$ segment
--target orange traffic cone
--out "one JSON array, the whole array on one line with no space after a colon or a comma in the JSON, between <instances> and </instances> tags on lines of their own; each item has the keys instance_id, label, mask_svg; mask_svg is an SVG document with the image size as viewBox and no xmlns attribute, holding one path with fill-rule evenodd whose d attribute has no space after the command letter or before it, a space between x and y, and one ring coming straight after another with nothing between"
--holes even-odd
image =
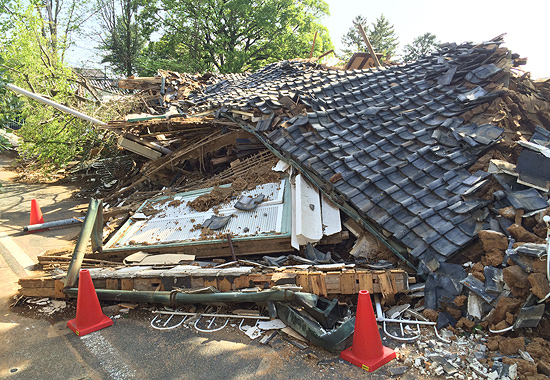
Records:
<instances>
[{"instance_id":1,"label":"orange traffic cone","mask_svg":"<svg viewBox=\"0 0 550 380\"><path fill-rule=\"evenodd\" d=\"M44 223L44 219L40 208L36 200L37 199L32 199L31 202L30 220L29 225L43 224ZM27 233L31 233L45 231L49 230L47 227L46 229L42 229L33 231L27 231Z\"/></svg>"},{"instance_id":2,"label":"orange traffic cone","mask_svg":"<svg viewBox=\"0 0 550 380\"><path fill-rule=\"evenodd\" d=\"M352 347L341 352L340 357L345 360L367 371L372 372L396 357L396 353L388 347L383 346L381 340L371 301L369 292L364 289L359 292L355 324L355 328Z\"/></svg>"},{"instance_id":3,"label":"orange traffic cone","mask_svg":"<svg viewBox=\"0 0 550 380\"><path fill-rule=\"evenodd\" d=\"M70 320L66 325L79 336L83 336L90 333L112 325L113 321L102 312L96 292L89 272L88 270L81 270L80 273L78 291L77 302L76 319Z\"/></svg>"}]
</instances>

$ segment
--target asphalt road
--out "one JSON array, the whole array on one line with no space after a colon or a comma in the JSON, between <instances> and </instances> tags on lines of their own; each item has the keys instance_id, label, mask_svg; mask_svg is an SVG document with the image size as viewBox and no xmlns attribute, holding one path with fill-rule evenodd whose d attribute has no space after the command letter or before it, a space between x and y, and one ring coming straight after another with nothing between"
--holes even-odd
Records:
<instances>
[{"instance_id":1,"label":"asphalt road","mask_svg":"<svg viewBox=\"0 0 550 380\"><path fill-rule=\"evenodd\" d=\"M204 333L182 326L173 330L161 331L150 328L151 312L143 305L124 316L117 314L111 327L80 337L66 327L67 321L74 318L75 300L69 301L61 312L46 316L42 307L24 302L14 308L10 307L18 290L17 279L32 274L32 266L39 254L49 249L67 246L79 231L79 226L67 227L34 234L22 233L22 226L28 224L31 198L37 199L46 221L64 219L80 215L81 206L87 202L71 198L74 188L56 185L30 185L13 182L14 173L6 169L12 159L0 155L0 261L0 343L0 378L15 379L201 379L209 380L317 379L388 379L388 367L401 364L395 362L371 374L338 359L338 355L313 347L301 350L279 337L274 338L269 346L260 345L257 340L251 340L234 326L229 326L220 332ZM415 375L408 373L402 379L414 379Z\"/></svg>"}]
</instances>

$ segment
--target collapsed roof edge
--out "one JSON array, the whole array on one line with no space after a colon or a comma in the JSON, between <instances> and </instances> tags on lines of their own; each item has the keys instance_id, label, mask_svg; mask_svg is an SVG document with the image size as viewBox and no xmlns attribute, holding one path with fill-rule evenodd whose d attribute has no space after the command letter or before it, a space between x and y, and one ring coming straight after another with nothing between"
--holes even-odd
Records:
<instances>
[{"instance_id":1,"label":"collapsed roof edge","mask_svg":"<svg viewBox=\"0 0 550 380\"><path fill-rule=\"evenodd\" d=\"M254 134L262 144L272 152L276 157L290 165L296 170L306 177L309 181L312 184L324 195L349 217L358 222L360 222L362 227L374 236L388 248L395 255L414 270L418 270L417 266L404 256L403 252L407 249L403 246L399 247L404 251L397 250L397 244L385 239L382 235L370 222L365 219L350 206L345 202L339 202L334 198L338 197L335 193L326 191L326 190L319 181L314 178L312 174L305 170L293 160L285 157L268 143L264 137L256 132L252 127L232 117L232 116L224 112L223 116L231 120L250 133Z\"/></svg>"}]
</instances>

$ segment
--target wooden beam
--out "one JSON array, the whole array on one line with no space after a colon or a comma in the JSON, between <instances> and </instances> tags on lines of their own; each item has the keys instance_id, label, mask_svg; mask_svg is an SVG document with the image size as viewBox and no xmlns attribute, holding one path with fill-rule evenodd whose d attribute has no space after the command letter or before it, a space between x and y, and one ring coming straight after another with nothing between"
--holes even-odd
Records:
<instances>
[{"instance_id":1,"label":"wooden beam","mask_svg":"<svg viewBox=\"0 0 550 380\"><path fill-rule=\"evenodd\" d=\"M360 290L366 290L372 293L374 292L373 285L373 276L372 272L364 270L357 270L356 273L358 284L359 291Z\"/></svg>"},{"instance_id":2,"label":"wooden beam","mask_svg":"<svg viewBox=\"0 0 550 380\"><path fill-rule=\"evenodd\" d=\"M92 280L96 289L145 290L152 291L160 289L171 290L173 285L183 278L187 278L191 289L197 289L212 286L223 292L235 291L253 286L266 287L278 286L283 278L285 284L300 286L303 292L308 292L329 298L341 295L357 294L361 290L367 290L372 293L381 294L387 304L392 304L396 293L407 293L409 288L408 275L404 270L387 270L373 271L365 269L350 269L326 272L317 271L295 270L290 268L280 272L217 276L212 275L211 269L202 276L195 271L192 275L168 276L162 276L150 278L139 277L139 273L128 274L129 278L97 278ZM28 278L20 280L20 294L25 296L65 298L62 281L49 278Z\"/></svg>"},{"instance_id":3,"label":"wooden beam","mask_svg":"<svg viewBox=\"0 0 550 380\"><path fill-rule=\"evenodd\" d=\"M118 146L122 148L150 159L157 159L162 156L162 153L132 140L128 139L123 136L119 136L117 143L118 143Z\"/></svg>"},{"instance_id":4,"label":"wooden beam","mask_svg":"<svg viewBox=\"0 0 550 380\"><path fill-rule=\"evenodd\" d=\"M358 24L358 28L369 51L374 62L376 67L380 66L380 63L372 46L369 39L364 30L362 26L363 25Z\"/></svg>"},{"instance_id":5,"label":"wooden beam","mask_svg":"<svg viewBox=\"0 0 550 380\"><path fill-rule=\"evenodd\" d=\"M52 278L21 278L18 282L21 287L26 288L52 288L52 290L55 286L55 280Z\"/></svg>"},{"instance_id":6,"label":"wooden beam","mask_svg":"<svg viewBox=\"0 0 550 380\"><path fill-rule=\"evenodd\" d=\"M147 89L153 87L160 86L162 82L162 77L139 77L137 78L133 78L121 79L117 82L119 87L125 89Z\"/></svg>"},{"instance_id":7,"label":"wooden beam","mask_svg":"<svg viewBox=\"0 0 550 380\"><path fill-rule=\"evenodd\" d=\"M140 246L139 250L149 253L179 253L195 255L198 258L232 257L228 241L223 241L210 244L206 243L163 247L162 245ZM270 239L244 240L232 240L235 251L238 256L278 253L293 252L294 250L290 244L290 237L279 237ZM100 253L89 253L84 257L97 260L117 261L121 262L123 258L137 251L136 246L129 246L115 250L105 249Z\"/></svg>"},{"instance_id":8,"label":"wooden beam","mask_svg":"<svg viewBox=\"0 0 550 380\"><path fill-rule=\"evenodd\" d=\"M313 56L314 49L316 41L317 35L318 35L318 31L316 31L314 37L312 44L312 45L309 58L311 59Z\"/></svg>"},{"instance_id":9,"label":"wooden beam","mask_svg":"<svg viewBox=\"0 0 550 380\"><path fill-rule=\"evenodd\" d=\"M339 232L329 236L323 236L321 240L320 240L318 244L321 245L331 245L338 244L345 240L349 239L349 232L347 231L341 231Z\"/></svg>"},{"instance_id":10,"label":"wooden beam","mask_svg":"<svg viewBox=\"0 0 550 380\"><path fill-rule=\"evenodd\" d=\"M196 158L206 153L215 151L227 146L235 144L237 138L253 138L253 135L241 129L238 129L225 134L220 134L216 136L207 136L191 146L185 145L172 153L148 162L147 168L143 172L140 178L131 182L131 179L121 186L126 192L139 184L150 178L150 176L156 173L170 164L175 164L180 161L191 158ZM105 201L114 198L120 194L116 193L106 198Z\"/></svg>"},{"instance_id":11,"label":"wooden beam","mask_svg":"<svg viewBox=\"0 0 550 380\"><path fill-rule=\"evenodd\" d=\"M392 283L391 276L390 272L385 271L381 273L377 273L380 286L380 290L382 294L383 298L388 300L389 304L393 304L395 301L395 291Z\"/></svg>"},{"instance_id":12,"label":"wooden beam","mask_svg":"<svg viewBox=\"0 0 550 380\"><path fill-rule=\"evenodd\" d=\"M329 50L318 57L317 56L317 60L319 60L328 55L335 52L333 51L335 50L331 49Z\"/></svg>"}]
</instances>

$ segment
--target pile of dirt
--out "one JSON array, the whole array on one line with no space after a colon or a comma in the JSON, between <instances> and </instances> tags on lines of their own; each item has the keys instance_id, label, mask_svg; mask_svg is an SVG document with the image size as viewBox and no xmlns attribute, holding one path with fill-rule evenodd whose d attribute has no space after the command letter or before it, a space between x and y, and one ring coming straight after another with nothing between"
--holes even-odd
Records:
<instances>
[{"instance_id":1,"label":"pile of dirt","mask_svg":"<svg viewBox=\"0 0 550 380\"><path fill-rule=\"evenodd\" d=\"M215 206L226 202L234 196L235 196L237 192L231 186L227 187L220 187L216 186L208 193L200 196L193 200L188 202L188 206L196 211L203 212L208 210Z\"/></svg>"},{"instance_id":2,"label":"pile of dirt","mask_svg":"<svg viewBox=\"0 0 550 380\"><path fill-rule=\"evenodd\" d=\"M221 187L221 184L217 185L208 193L200 196L192 201L188 202L188 206L197 211L202 212L206 211L218 205L220 205L228 201L233 198L237 198L241 192L254 189L259 185L269 183L280 182L280 174L271 170L272 162L267 165L263 165L255 167L245 173L240 177L233 180L229 187Z\"/></svg>"}]
</instances>

